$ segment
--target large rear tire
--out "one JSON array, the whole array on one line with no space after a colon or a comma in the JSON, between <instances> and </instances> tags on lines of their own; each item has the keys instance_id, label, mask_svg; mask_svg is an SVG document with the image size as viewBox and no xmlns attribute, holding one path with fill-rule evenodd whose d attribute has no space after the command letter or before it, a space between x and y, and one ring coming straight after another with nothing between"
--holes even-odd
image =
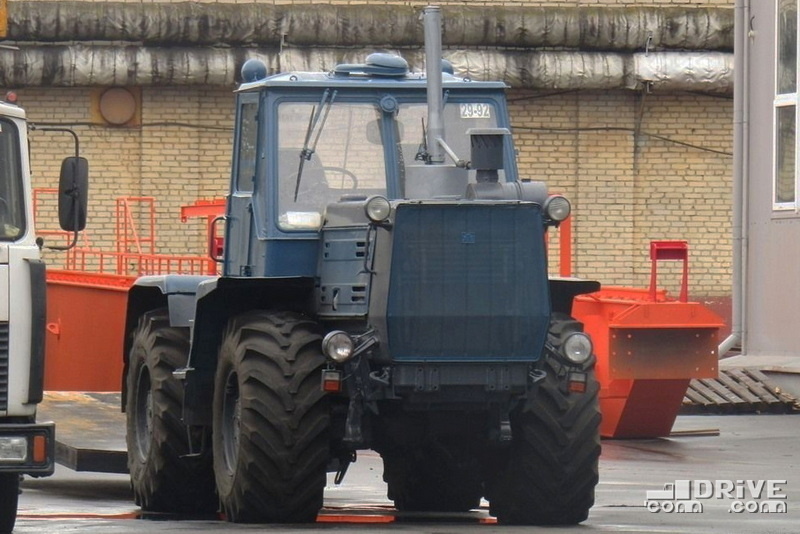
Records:
<instances>
[{"instance_id":1,"label":"large rear tire","mask_svg":"<svg viewBox=\"0 0 800 534\"><path fill-rule=\"evenodd\" d=\"M585 392L568 392L560 363L550 355L544 369L546 375L526 401L511 413L512 440L509 456L499 475L492 483L490 495L491 513L497 517L499 523L533 525L558 525L577 524L587 519L589 510L594 503L594 492L598 479L598 464L601 446L599 432L601 418L598 405L599 385L595 378L593 369L588 370ZM551 327L551 332L567 328L582 329L582 325L572 319L558 317Z\"/></svg>"},{"instance_id":2,"label":"large rear tire","mask_svg":"<svg viewBox=\"0 0 800 534\"><path fill-rule=\"evenodd\" d=\"M16 473L7 473L5 474L0 474L0 534L9 534L14 528L16 519L19 493L19 475Z\"/></svg>"},{"instance_id":3,"label":"large rear tire","mask_svg":"<svg viewBox=\"0 0 800 534\"><path fill-rule=\"evenodd\" d=\"M330 449L329 440L330 417L327 398L321 388L321 371L326 361L320 350L321 338L316 323L295 313L254 311L238 316L230 321L223 338L216 374L213 410L213 434L214 468L221 505L229 521L240 522L302 523L315 521L322 504Z\"/></svg>"},{"instance_id":4,"label":"large rear tire","mask_svg":"<svg viewBox=\"0 0 800 534\"><path fill-rule=\"evenodd\" d=\"M217 511L218 505L214 484L210 453L194 457L185 457L190 451L187 428L182 421L183 383L173 377L173 371L186 365L189 348L189 329L171 327L166 309L143 314L134 333L129 358L126 407L128 464L135 501L145 511L184 513L204 513Z\"/></svg>"}]
</instances>

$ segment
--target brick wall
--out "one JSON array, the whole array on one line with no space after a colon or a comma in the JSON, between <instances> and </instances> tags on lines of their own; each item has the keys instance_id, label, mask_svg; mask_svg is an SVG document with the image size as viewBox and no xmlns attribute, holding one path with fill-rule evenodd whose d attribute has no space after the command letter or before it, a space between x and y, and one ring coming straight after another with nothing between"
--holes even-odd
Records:
<instances>
[{"instance_id":1,"label":"brick wall","mask_svg":"<svg viewBox=\"0 0 800 534\"><path fill-rule=\"evenodd\" d=\"M579 276L596 278L607 284L645 286L649 279L648 241L686 238L691 246L691 288L694 295L726 295L730 286L730 183L732 171L732 103L730 99L692 95L641 95L629 92L581 92L554 94L512 89L509 96L522 177L548 181L551 190L565 193L574 203L573 272ZM204 253L205 222L201 220L179 221L180 206L197 200L224 196L229 175L233 98L230 89L144 88L142 96L142 127L133 129L89 125L89 89L35 89L20 89L20 99L33 121L76 123L83 153L90 161L91 187L91 215L87 235L91 245L109 247L113 244L115 198L124 195L157 197L157 237L161 253ZM34 130L31 135L35 187L55 186L61 157L72 152L71 140L65 135ZM666 287L677 292L676 264L664 270ZM552 254L552 272L558 272L558 254ZM146 227L146 219L140 219L140 231ZM559 246L557 234L551 245Z\"/></svg>"},{"instance_id":2,"label":"brick wall","mask_svg":"<svg viewBox=\"0 0 800 534\"><path fill-rule=\"evenodd\" d=\"M142 88L142 125L138 129L91 125L89 88L26 88L18 90L21 105L26 108L30 120L35 123L60 123L73 125L80 138L81 154L90 161L90 217L83 243L90 246L114 249L116 198L123 196L156 196L156 219L158 251L171 254L204 253L205 222L201 219L180 223L180 206L198 200L222 196L226 191L230 170L234 97L231 88ZM67 134L35 130L30 134L34 188L56 187L61 159L74 151L71 139ZM138 231L144 238L149 218L145 209L134 209ZM44 199L40 213L52 212L53 205ZM56 228L55 218L43 219L48 228ZM48 259L57 262L63 255L50 254Z\"/></svg>"},{"instance_id":3,"label":"brick wall","mask_svg":"<svg viewBox=\"0 0 800 534\"><path fill-rule=\"evenodd\" d=\"M546 180L552 190L566 193L574 203L573 270L575 275L597 278L607 285L646 285L650 279L649 244L651 240L689 240L692 295L726 296L730 289L732 137L732 102L728 99L704 96L646 95L619 92L548 95L526 91L512 91L509 95L522 176ZM677 263L662 268L664 285L672 291L678 291ZM551 264L557 272L557 255L551 254Z\"/></svg>"},{"instance_id":4,"label":"brick wall","mask_svg":"<svg viewBox=\"0 0 800 534\"><path fill-rule=\"evenodd\" d=\"M552 190L567 193L574 205L573 272L579 276L597 278L605 284L646 285L649 277L648 242L654 239L686 239L691 243L691 294L717 296L730 293L730 193L732 169L732 100L687 94L675 95L641 94L630 92L575 92L555 94L513 89L509 94L522 177L547 180ZM115 199L120 196L157 196L157 235L160 253L205 253L205 220L178 221L180 205L225 195L229 173L233 115L233 88L142 87L140 128L120 128L92 125L90 88L27 88L17 91L33 122L74 124L80 136L82 152L90 161L91 189L91 218L86 236L91 246L113 246ZM61 158L73 150L69 136L36 130L31 133L35 187L53 187L56 183ZM733 0L584 0L527 2L499 1L471 2L444 0L439 5L525 5L550 6L627 5L680 6L733 6ZM665 270L665 282L675 279L676 266ZM136 212L141 233L147 224L142 212ZM426 1L389 2L422 7ZM552 272L558 272L557 254L552 254ZM50 255L50 259L57 262L63 255ZM304 3L276 0L275 4ZM551 246L559 246L557 233Z\"/></svg>"}]
</instances>

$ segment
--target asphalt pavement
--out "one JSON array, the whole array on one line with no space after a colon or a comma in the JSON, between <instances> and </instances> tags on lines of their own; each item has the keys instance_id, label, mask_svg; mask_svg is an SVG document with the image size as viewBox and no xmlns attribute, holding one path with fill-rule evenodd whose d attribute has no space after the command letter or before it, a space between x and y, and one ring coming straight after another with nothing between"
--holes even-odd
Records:
<instances>
[{"instance_id":1,"label":"asphalt pavement","mask_svg":"<svg viewBox=\"0 0 800 534\"><path fill-rule=\"evenodd\" d=\"M679 416L671 438L640 440L604 440L595 505L588 520L580 526L553 528L559 532L707 533L787 534L800 532L800 415L750 415L742 416ZM380 457L371 452L361 453L342 484L326 488L324 508L316 524L287 526L230 524L213 517L183 517L164 515L142 515L132 501L127 476L72 472L59 466L53 478L24 480L16 533L95 533L124 534L166 532L283 532L300 533L325 531L382 533L529 532L552 530L543 528L498 526L485 507L465 514L398 514L386 498Z\"/></svg>"}]
</instances>

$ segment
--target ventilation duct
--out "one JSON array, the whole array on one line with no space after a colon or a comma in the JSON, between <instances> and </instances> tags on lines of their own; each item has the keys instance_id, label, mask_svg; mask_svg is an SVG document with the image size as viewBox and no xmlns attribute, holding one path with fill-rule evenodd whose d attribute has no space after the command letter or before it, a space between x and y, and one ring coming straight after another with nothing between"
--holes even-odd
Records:
<instances>
[{"instance_id":1,"label":"ventilation duct","mask_svg":"<svg viewBox=\"0 0 800 534\"><path fill-rule=\"evenodd\" d=\"M27 46L17 51L0 51L0 85L9 87L38 86L233 85L238 81L239 69L246 59L257 57L266 62L270 73L286 71L331 71L339 63L359 63L373 50L324 48L308 49L227 49L205 47L193 48L157 48L74 45L70 46ZM732 89L733 55L719 52L672 52L623 54L557 51L545 52L454 50L443 53L453 64L457 75L474 79L501 80L516 88L572 90L640 89L645 86L653 90L671 91L688 90L730 93ZM424 51L401 51L414 71L423 71Z\"/></svg>"},{"instance_id":2,"label":"ventilation duct","mask_svg":"<svg viewBox=\"0 0 800 534\"><path fill-rule=\"evenodd\" d=\"M372 4L368 6L308 4L298 5L269 5L262 3L135 2L43 1L15 1L8 4L8 40L24 42L58 42L91 41L133 42L148 45L200 46L205 45L329 47L423 47L423 31L418 9L410 6ZM581 50L622 51L672 49L733 51L734 11L726 8L588 7L490 7L444 6L443 11L443 43L444 47L565 48Z\"/></svg>"}]
</instances>

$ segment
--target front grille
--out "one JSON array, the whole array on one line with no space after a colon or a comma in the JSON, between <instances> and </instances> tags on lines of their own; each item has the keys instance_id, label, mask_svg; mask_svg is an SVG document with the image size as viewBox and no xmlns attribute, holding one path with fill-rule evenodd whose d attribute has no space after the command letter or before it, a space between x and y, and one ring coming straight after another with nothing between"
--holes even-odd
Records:
<instances>
[{"instance_id":1,"label":"front grille","mask_svg":"<svg viewBox=\"0 0 800 534\"><path fill-rule=\"evenodd\" d=\"M389 346L393 359L400 361L530 361L538 359L543 347L549 319L549 294L540 208L535 204L477 203L411 204L398 206L394 223L390 287L387 311Z\"/></svg>"},{"instance_id":2,"label":"front grille","mask_svg":"<svg viewBox=\"0 0 800 534\"><path fill-rule=\"evenodd\" d=\"M0 411L6 411L8 407L9 375L9 326L8 322L0 322Z\"/></svg>"}]
</instances>

